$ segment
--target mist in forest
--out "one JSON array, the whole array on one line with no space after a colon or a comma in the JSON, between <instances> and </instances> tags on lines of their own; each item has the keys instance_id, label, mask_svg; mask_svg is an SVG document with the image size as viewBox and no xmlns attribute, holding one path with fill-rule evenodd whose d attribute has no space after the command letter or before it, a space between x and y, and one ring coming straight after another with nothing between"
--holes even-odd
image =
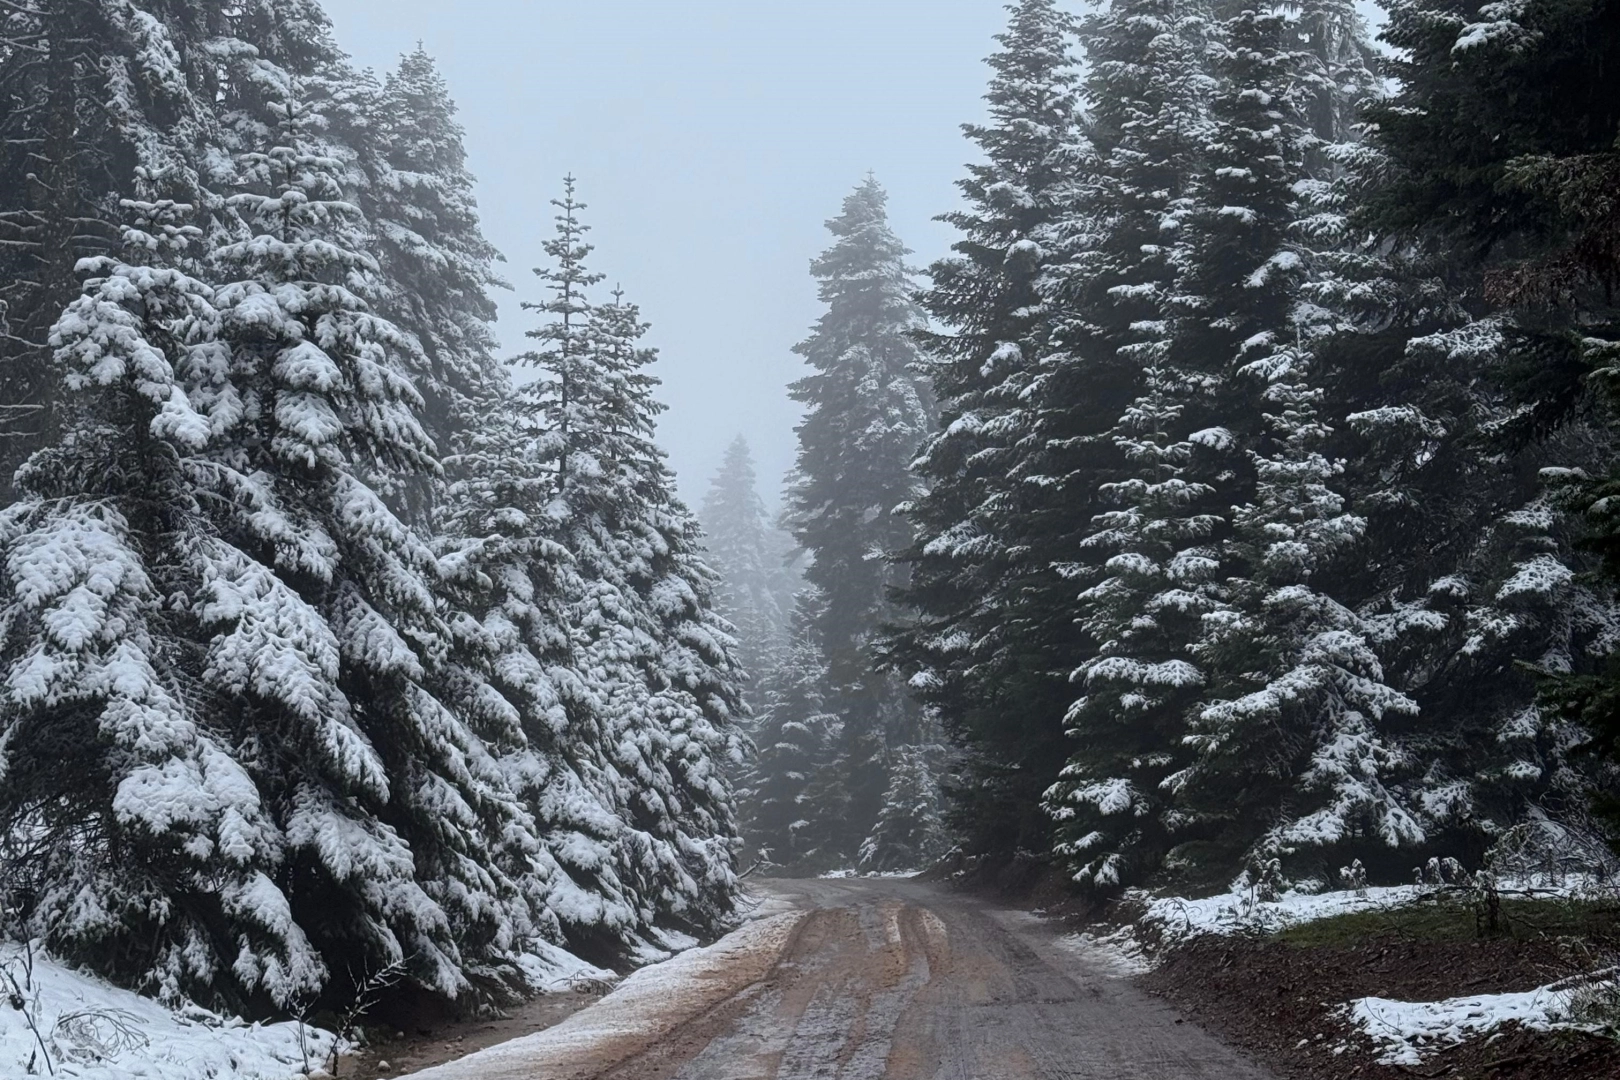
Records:
<instances>
[{"instance_id":1,"label":"mist in forest","mask_svg":"<svg viewBox=\"0 0 1620 1080\"><path fill-rule=\"evenodd\" d=\"M783 392L800 367L790 350L817 317L815 292L806 270L841 199L870 169L890 188L895 226L923 263L944 253L953 237L935 218L959 201L953 182L970 153L959 126L983 116L981 63L1005 17L995 2L819 0L815 3L764 5L727 0L680 3L614 0L585 4L479 0L449 6L422 1L335 0L325 5L354 62L386 70L420 41L444 71L459 106L487 232L508 259L502 273L523 291L551 228L548 201L566 171L577 175L600 256L643 307L663 356L658 368L669 409L658 429L688 500L696 504L732 437L742 433L754 447L769 504L792 461L798 410ZM506 292L497 332L513 354L532 325Z\"/></svg>"}]
</instances>

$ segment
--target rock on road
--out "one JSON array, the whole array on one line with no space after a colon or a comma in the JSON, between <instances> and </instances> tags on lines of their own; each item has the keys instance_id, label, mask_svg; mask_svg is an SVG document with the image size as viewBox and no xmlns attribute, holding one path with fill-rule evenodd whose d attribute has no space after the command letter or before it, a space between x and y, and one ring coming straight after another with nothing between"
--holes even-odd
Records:
<instances>
[{"instance_id":1,"label":"rock on road","mask_svg":"<svg viewBox=\"0 0 1620 1080\"><path fill-rule=\"evenodd\" d=\"M793 910L746 929L668 977L639 980L556 1028L417 1075L420 1080L1153 1080L1270 1080L1271 1075L1126 981L1061 946L1055 933L1028 915L998 909L932 885L896 880L773 880L760 886L779 908Z\"/></svg>"}]
</instances>

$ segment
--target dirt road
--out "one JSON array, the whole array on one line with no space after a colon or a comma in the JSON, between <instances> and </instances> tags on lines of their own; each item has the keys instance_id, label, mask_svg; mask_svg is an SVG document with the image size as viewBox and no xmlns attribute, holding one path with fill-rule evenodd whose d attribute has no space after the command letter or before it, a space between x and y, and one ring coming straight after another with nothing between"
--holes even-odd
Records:
<instances>
[{"instance_id":1,"label":"dirt road","mask_svg":"<svg viewBox=\"0 0 1620 1080\"><path fill-rule=\"evenodd\" d=\"M1069 1080L1268 1080L1269 1075L1178 1016L1171 1009L1063 947L1053 932L1029 916L997 909L933 886L897 880L765 882L778 908L787 902L806 914L778 916L779 933L764 956L756 946L739 947L736 960L685 981L701 992L642 994L664 1018L648 1015L646 999L618 1018L606 999L605 1039L588 1031L591 1009L575 1018L581 1029L527 1055L520 1040L490 1060L465 1059L466 1076L507 1080ZM459 1080L461 1071L445 1071L442 1080ZM437 1069L422 1078L442 1079Z\"/></svg>"}]
</instances>

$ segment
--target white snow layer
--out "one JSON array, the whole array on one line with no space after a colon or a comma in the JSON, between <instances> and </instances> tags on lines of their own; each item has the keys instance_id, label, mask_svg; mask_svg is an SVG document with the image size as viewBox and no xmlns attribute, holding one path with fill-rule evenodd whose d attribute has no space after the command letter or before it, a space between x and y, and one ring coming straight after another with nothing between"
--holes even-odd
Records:
<instances>
[{"instance_id":1,"label":"white snow layer","mask_svg":"<svg viewBox=\"0 0 1620 1080\"><path fill-rule=\"evenodd\" d=\"M289 1080L322 1074L337 1037L331 1032L293 1022L262 1024L216 1014L192 1003L176 1009L71 968L34 949L30 975L24 947L15 944L0 946L0 1077L33 1075L98 1080ZM519 961L534 985L565 993L583 980L592 981L616 977L558 948L543 946L544 952L526 955ZM19 1010L8 1000L15 991L24 1004Z\"/></svg>"},{"instance_id":2,"label":"white snow layer","mask_svg":"<svg viewBox=\"0 0 1620 1080\"><path fill-rule=\"evenodd\" d=\"M1315 894L1287 893L1275 901L1257 901L1247 892L1234 892L1198 899L1173 897L1153 899L1140 919L1141 926L1156 929L1165 946L1208 934L1274 933L1292 926L1361 911L1385 910L1411 904L1433 893L1429 886L1409 885L1328 892Z\"/></svg>"},{"instance_id":3,"label":"white snow layer","mask_svg":"<svg viewBox=\"0 0 1620 1080\"><path fill-rule=\"evenodd\" d=\"M175 1012L160 1003L72 969L35 951L30 974L22 947L5 946L0 951L0 1076L51 1075L92 1080L292 1080L325 1063L336 1037L329 1032L295 1023L253 1024L215 1014L191 1004ZM15 991L23 1003L20 1010L10 998Z\"/></svg>"},{"instance_id":4,"label":"white snow layer","mask_svg":"<svg viewBox=\"0 0 1620 1080\"><path fill-rule=\"evenodd\" d=\"M1452 998L1434 1002L1406 1002L1374 997L1355 999L1346 1008L1351 1022L1381 1047L1380 1063L1396 1065L1419 1065L1424 1054L1461 1043L1470 1036L1483 1033L1501 1025L1515 1022L1530 1029L1547 1030L1561 1026L1574 1026L1569 1019L1571 1001L1582 987L1570 980L1516 993L1486 994Z\"/></svg>"},{"instance_id":5,"label":"white snow layer","mask_svg":"<svg viewBox=\"0 0 1620 1080\"><path fill-rule=\"evenodd\" d=\"M669 1034L764 975L779 955L805 914L793 911L752 922L711 946L689 950L667 961L637 971L595 1005L546 1030L474 1053L464 1058L411 1075L416 1080L564 1080L582 1069L594 1076L594 1063L612 1063Z\"/></svg>"},{"instance_id":6,"label":"white snow layer","mask_svg":"<svg viewBox=\"0 0 1620 1080\"><path fill-rule=\"evenodd\" d=\"M1126 926L1108 934L1078 933L1064 936L1057 941L1058 946L1101 972L1115 977L1126 978L1147 973L1153 969L1154 963L1136 940L1132 927Z\"/></svg>"}]
</instances>

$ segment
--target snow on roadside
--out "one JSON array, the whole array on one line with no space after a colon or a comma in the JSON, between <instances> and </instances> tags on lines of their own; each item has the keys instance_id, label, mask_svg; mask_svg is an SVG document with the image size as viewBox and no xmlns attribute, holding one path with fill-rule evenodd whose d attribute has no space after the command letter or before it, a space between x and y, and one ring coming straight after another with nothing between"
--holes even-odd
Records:
<instances>
[{"instance_id":1,"label":"snow on roadside","mask_svg":"<svg viewBox=\"0 0 1620 1080\"><path fill-rule=\"evenodd\" d=\"M1126 926L1105 934L1082 932L1058 938L1058 946L1093 967L1107 974L1123 978L1144 974L1154 969L1153 962L1135 938L1133 927Z\"/></svg>"},{"instance_id":2,"label":"snow on roadside","mask_svg":"<svg viewBox=\"0 0 1620 1080\"><path fill-rule=\"evenodd\" d=\"M844 868L829 871L819 874L818 878L822 880L866 879L871 880L907 880L916 877L925 871L921 869L874 871L864 871L856 869Z\"/></svg>"},{"instance_id":3,"label":"snow on roadside","mask_svg":"<svg viewBox=\"0 0 1620 1080\"><path fill-rule=\"evenodd\" d=\"M1274 933L1293 926L1357 912L1388 910L1412 904L1434 893L1429 886L1409 885L1307 894L1289 892L1275 901L1256 901L1247 893L1233 892L1200 899L1169 897L1148 900L1138 925L1155 931L1163 945L1174 945L1204 935L1228 935L1242 933Z\"/></svg>"},{"instance_id":4,"label":"snow on roadside","mask_svg":"<svg viewBox=\"0 0 1620 1080\"><path fill-rule=\"evenodd\" d=\"M751 922L711 946L688 950L665 962L638 970L598 1003L551 1028L486 1049L455 1061L410 1075L416 1080L558 1080L596 1074L598 1066L615 1064L695 1018L762 977L775 962L805 913L792 911Z\"/></svg>"},{"instance_id":5,"label":"snow on roadside","mask_svg":"<svg viewBox=\"0 0 1620 1080\"><path fill-rule=\"evenodd\" d=\"M1243 933L1275 933L1294 926L1353 913L1392 910L1435 897L1440 890L1435 886L1415 884L1313 893L1286 893L1274 901L1258 901L1250 891L1235 891L1199 899L1175 897L1154 898L1139 890L1129 891L1124 899L1146 904L1137 925L1153 932L1163 946L1175 945L1203 935L1227 935ZM1503 895L1532 892L1542 896L1578 897L1591 894L1594 884L1581 876L1571 875L1557 881L1534 879L1504 879L1497 884Z\"/></svg>"},{"instance_id":6,"label":"snow on roadside","mask_svg":"<svg viewBox=\"0 0 1620 1080\"><path fill-rule=\"evenodd\" d=\"M1374 997L1358 998L1344 1007L1350 1022L1381 1047L1380 1062L1384 1064L1412 1066L1420 1064L1425 1054L1461 1043L1467 1038L1512 1022L1537 1031L1576 1026L1570 1018L1572 1000L1581 989L1572 979L1524 992L1474 995L1431 1002L1406 1002Z\"/></svg>"},{"instance_id":7,"label":"snow on roadside","mask_svg":"<svg viewBox=\"0 0 1620 1080\"><path fill-rule=\"evenodd\" d=\"M743 916L747 922L758 921L794 912L800 910L800 906L793 897L773 890L768 884L761 882L754 884L752 888L745 888L742 896L743 904L748 907Z\"/></svg>"},{"instance_id":8,"label":"snow on roadside","mask_svg":"<svg viewBox=\"0 0 1620 1080\"><path fill-rule=\"evenodd\" d=\"M521 956L517 962L529 984L546 994L561 993L578 989L583 985L595 985L610 984L617 981L618 975L614 972L588 963L559 946L538 942L536 952Z\"/></svg>"},{"instance_id":9,"label":"snow on roadside","mask_svg":"<svg viewBox=\"0 0 1620 1080\"><path fill-rule=\"evenodd\" d=\"M90 1080L287 1080L304 1075L305 1064L320 1066L329 1054L337 1037L328 1032L294 1023L254 1024L218 1015L194 1005L175 1012L154 1000L114 986L34 952L29 975L25 949L18 945L0 946L0 967L16 980L23 1008L8 999L15 991L10 979L0 977L0 1076L52 1075Z\"/></svg>"}]
</instances>

